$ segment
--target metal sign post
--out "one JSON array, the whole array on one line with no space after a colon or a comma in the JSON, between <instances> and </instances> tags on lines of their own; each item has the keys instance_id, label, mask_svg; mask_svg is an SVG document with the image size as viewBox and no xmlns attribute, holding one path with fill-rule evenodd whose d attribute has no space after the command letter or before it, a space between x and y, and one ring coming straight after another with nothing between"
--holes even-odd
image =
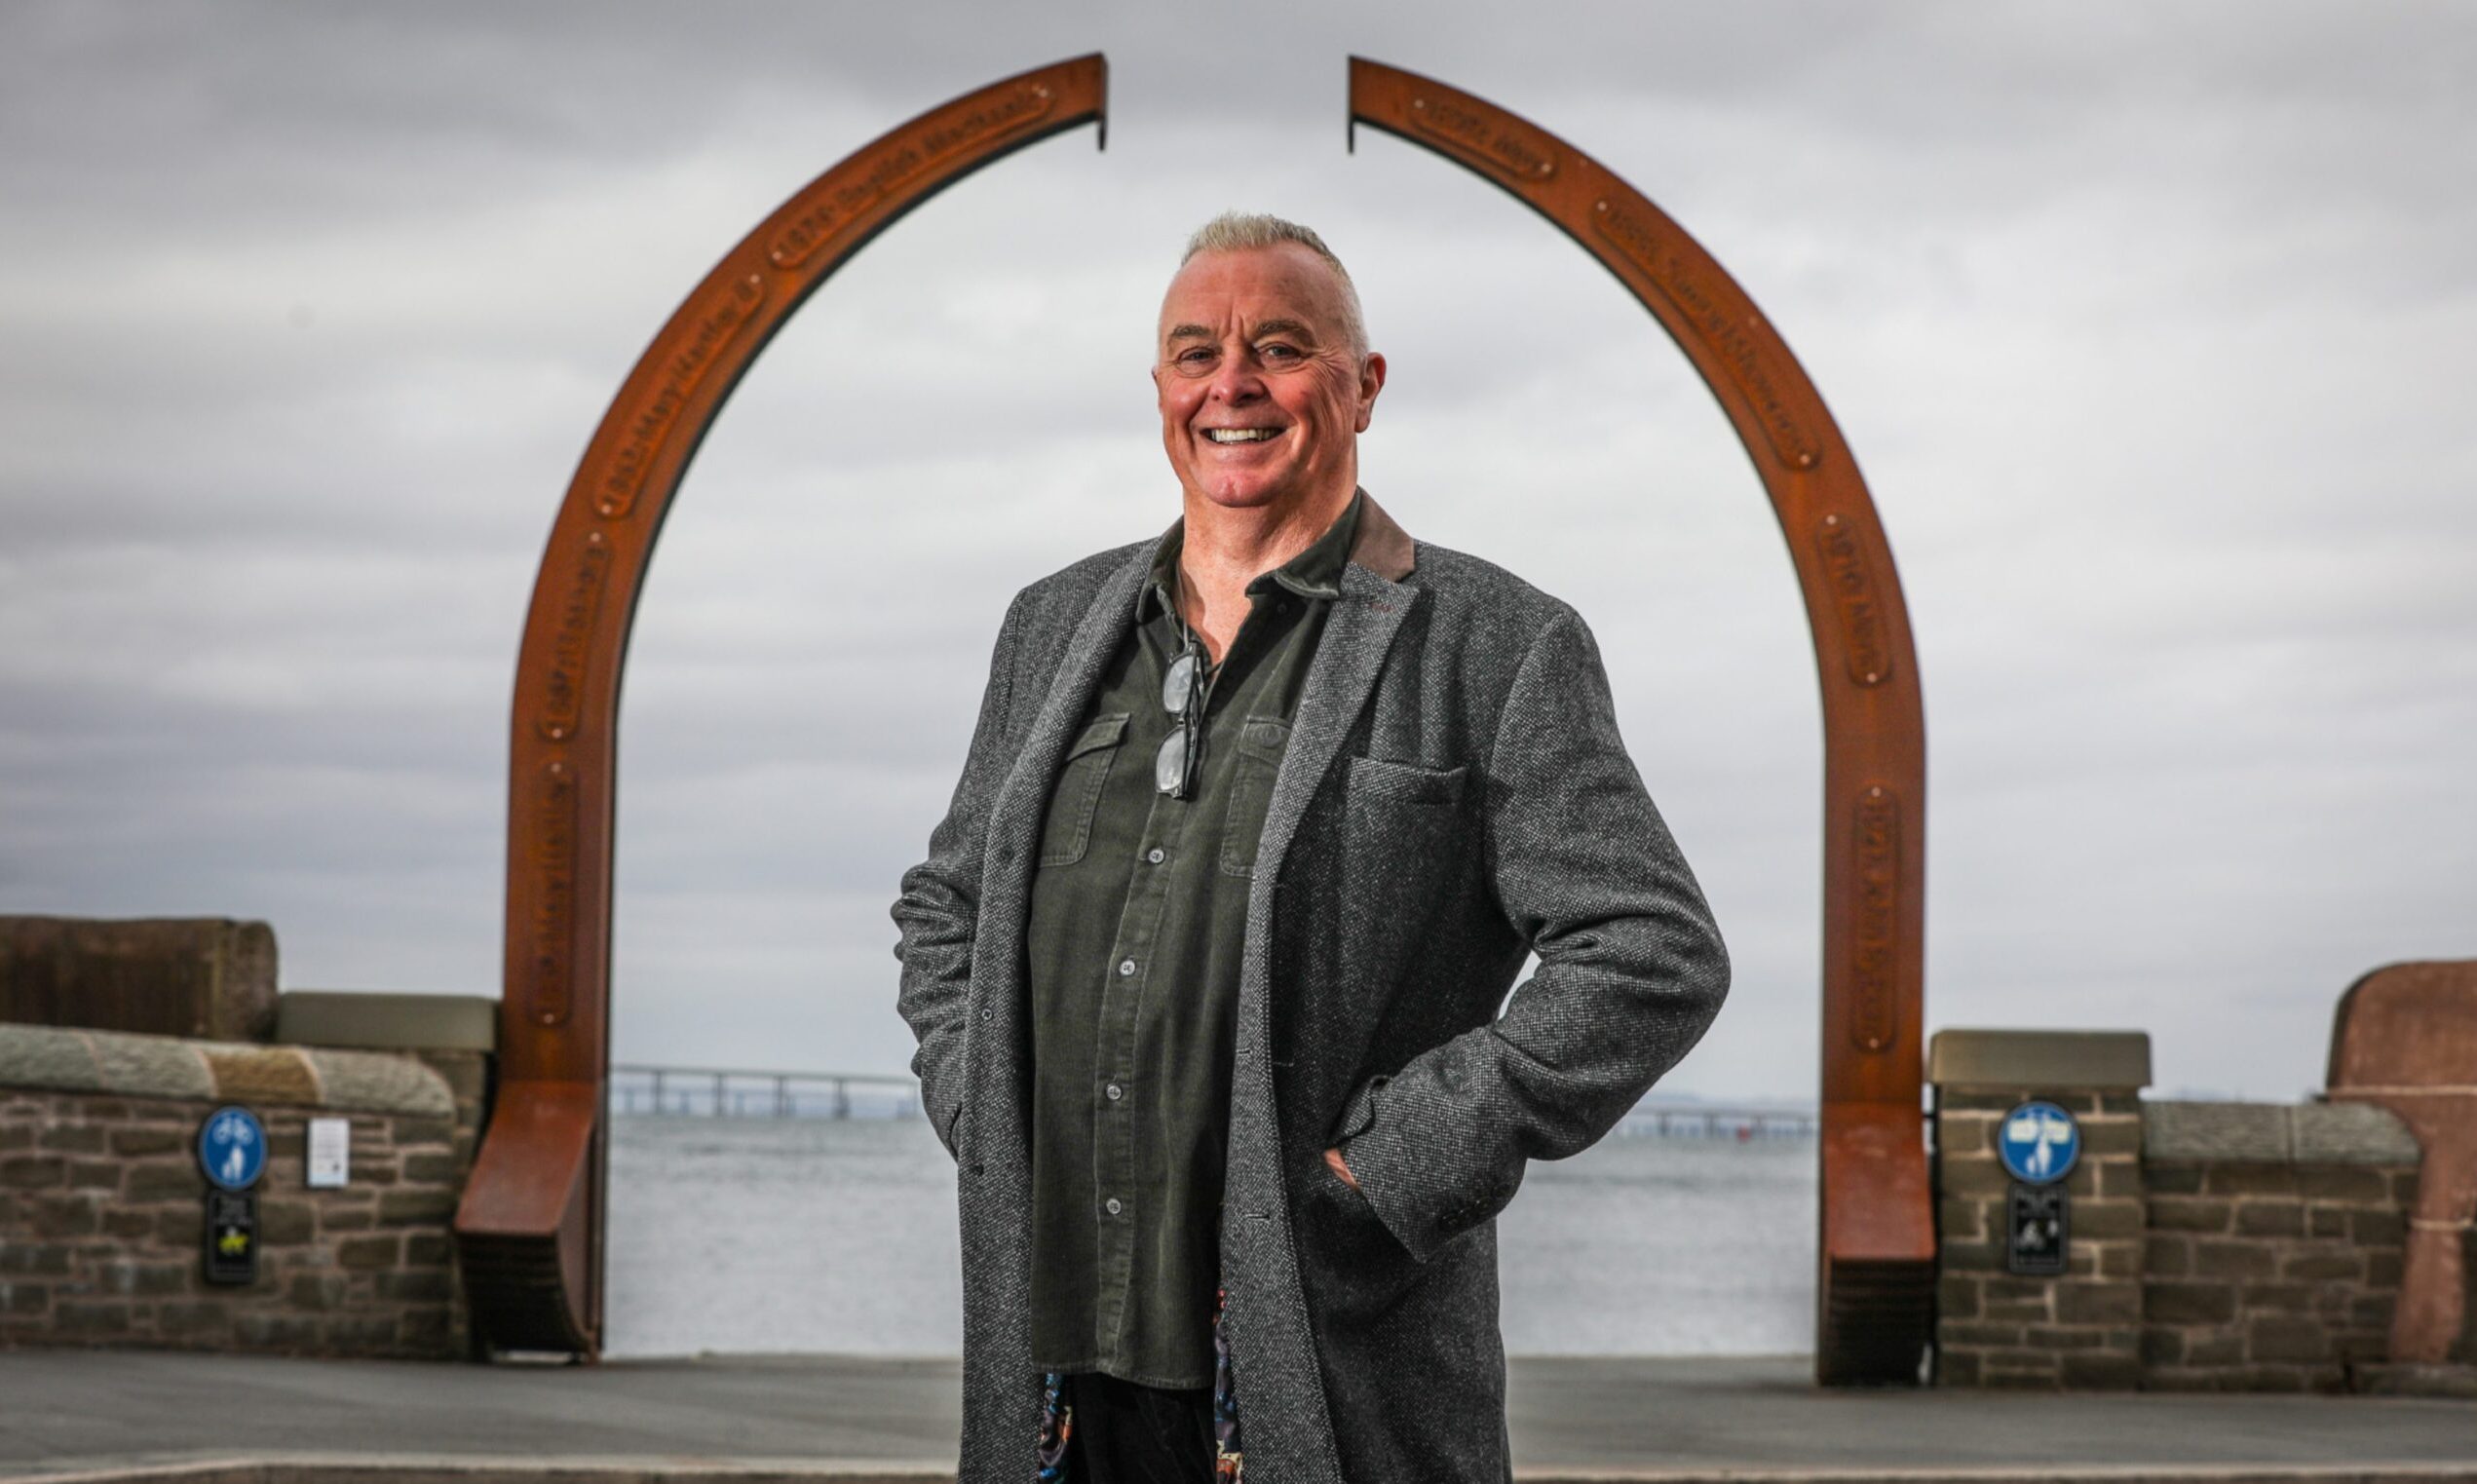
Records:
<instances>
[{"instance_id":1,"label":"metal sign post","mask_svg":"<svg viewBox=\"0 0 2477 1484\"><path fill-rule=\"evenodd\" d=\"M199 1164L210 1185L205 1200L205 1279L211 1284L250 1284L257 1277L258 1223L256 1196L248 1189L262 1177L267 1163L268 1142L263 1124L249 1109L228 1105L211 1113L201 1127L198 1144Z\"/></svg>"},{"instance_id":2,"label":"metal sign post","mask_svg":"<svg viewBox=\"0 0 2477 1484\"><path fill-rule=\"evenodd\" d=\"M2071 1113L2051 1101L2034 1100L2017 1105L2004 1119L1997 1139L2002 1163L2014 1182L2009 1189L2006 1256L2007 1272L2019 1275L2058 1276L2068 1272L2071 1199L2063 1183L2077 1162L2080 1145L2077 1121Z\"/></svg>"}]
</instances>

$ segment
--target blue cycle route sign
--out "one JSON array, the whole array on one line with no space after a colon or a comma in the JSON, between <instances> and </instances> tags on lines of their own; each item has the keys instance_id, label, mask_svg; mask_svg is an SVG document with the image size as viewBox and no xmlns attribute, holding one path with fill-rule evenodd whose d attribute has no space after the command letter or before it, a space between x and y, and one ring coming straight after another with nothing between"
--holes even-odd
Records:
<instances>
[{"instance_id":1,"label":"blue cycle route sign","mask_svg":"<svg viewBox=\"0 0 2477 1484\"><path fill-rule=\"evenodd\" d=\"M210 1116L201 1129L198 1152L201 1166L208 1179L220 1189L236 1192L247 1190L263 1175L267 1158L267 1138L262 1124L256 1116L242 1106L225 1106Z\"/></svg>"},{"instance_id":2,"label":"blue cycle route sign","mask_svg":"<svg viewBox=\"0 0 2477 1484\"><path fill-rule=\"evenodd\" d=\"M2077 1161L2080 1138L2074 1115L2050 1101L2035 1100L2022 1103L2006 1115L1999 1130L1999 1148L2003 1166L2017 1180L2037 1186L2064 1180Z\"/></svg>"}]
</instances>

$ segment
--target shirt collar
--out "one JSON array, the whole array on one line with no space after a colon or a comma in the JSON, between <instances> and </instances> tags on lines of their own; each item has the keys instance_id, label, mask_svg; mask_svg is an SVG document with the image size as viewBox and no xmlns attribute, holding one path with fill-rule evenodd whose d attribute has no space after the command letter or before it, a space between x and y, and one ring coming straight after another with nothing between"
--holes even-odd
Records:
<instances>
[{"instance_id":1,"label":"shirt collar","mask_svg":"<svg viewBox=\"0 0 2477 1484\"><path fill-rule=\"evenodd\" d=\"M1329 600L1339 597L1339 582L1354 538L1365 494L1359 489L1324 533L1290 560L1251 580L1245 590L1253 595L1276 584L1304 598ZM1159 612L1169 611L1177 562L1183 548L1183 514L1158 541L1149 575L1136 593L1134 622L1142 624Z\"/></svg>"}]
</instances>

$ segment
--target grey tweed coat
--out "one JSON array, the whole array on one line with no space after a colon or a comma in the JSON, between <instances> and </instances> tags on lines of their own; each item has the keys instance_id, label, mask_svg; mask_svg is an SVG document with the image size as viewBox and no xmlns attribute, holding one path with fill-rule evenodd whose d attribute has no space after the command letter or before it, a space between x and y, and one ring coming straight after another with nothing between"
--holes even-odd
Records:
<instances>
[{"instance_id":1,"label":"grey tweed coat","mask_svg":"<svg viewBox=\"0 0 2477 1484\"><path fill-rule=\"evenodd\" d=\"M1595 1141L1699 1039L1725 999L1729 963L1704 900L1621 744L1597 646L1576 611L1487 561L1412 540L1370 499L1303 692L1268 810L1249 899L1234 1065L1221 1262L1250 1484L1454 1484L1508 1477L1494 1223L1533 1160L1568 1157ZM1030 1172L1026 934L1034 861L1050 790L1157 548L1150 540L1092 555L1021 590L1004 618L965 771L924 860L901 879L898 1009L920 1039L915 1066L932 1122L958 1161L965 1290L963 1484L1027 1484L1040 1405L1028 1336ZM1323 1164L1323 1150L1343 1142L1357 1193ZM1506 990L1533 950L1541 967L1508 1002Z\"/></svg>"}]
</instances>

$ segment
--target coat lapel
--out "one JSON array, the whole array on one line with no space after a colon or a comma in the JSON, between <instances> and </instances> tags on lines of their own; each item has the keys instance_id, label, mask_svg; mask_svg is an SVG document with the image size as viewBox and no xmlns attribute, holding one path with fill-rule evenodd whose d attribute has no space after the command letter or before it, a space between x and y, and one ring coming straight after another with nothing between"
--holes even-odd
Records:
<instances>
[{"instance_id":1,"label":"coat lapel","mask_svg":"<svg viewBox=\"0 0 2477 1484\"><path fill-rule=\"evenodd\" d=\"M1372 694L1393 638L1420 592L1401 581L1413 570L1412 539L1363 491L1360 526L1298 703L1290 738L1269 805L1258 851L1258 883L1274 881L1313 796L1337 758L1340 747ZM1256 932L1256 904L1251 902L1250 930Z\"/></svg>"},{"instance_id":2,"label":"coat lapel","mask_svg":"<svg viewBox=\"0 0 2477 1484\"><path fill-rule=\"evenodd\" d=\"M1338 1451L1319 1370L1315 1337L1295 1259L1272 1065L1271 943L1281 864L1312 801L1373 693L1395 636L1420 592L1400 581L1412 571L1412 542L1371 499L1364 500L1357 536L1302 690L1286 750L1269 802L1250 896L1236 1032L1223 1264L1231 1293L1230 1325L1244 1409L1284 1420L1277 1429L1251 1430L1249 1452L1263 1454L1266 1476L1341 1484Z\"/></svg>"}]
</instances>

